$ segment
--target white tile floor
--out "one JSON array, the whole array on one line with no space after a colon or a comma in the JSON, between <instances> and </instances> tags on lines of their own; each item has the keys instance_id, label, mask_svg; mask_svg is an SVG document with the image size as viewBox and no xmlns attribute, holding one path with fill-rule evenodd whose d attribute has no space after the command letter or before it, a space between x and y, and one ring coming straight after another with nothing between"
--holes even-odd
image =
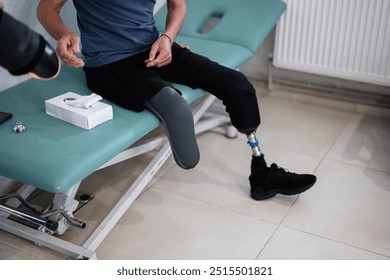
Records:
<instances>
[{"instance_id":1,"label":"white tile floor","mask_svg":"<svg viewBox=\"0 0 390 280\"><path fill-rule=\"evenodd\" d=\"M202 159L194 171L184 171L177 167L171 158L158 173L146 191L138 198L97 250L98 259L310 259L390 259L390 110L376 108L314 97L304 96L284 90L276 90L270 95L264 95L264 89L259 88L263 124L258 132L262 149L269 163L274 162L292 171L314 173L318 176L318 182L312 189L298 196L285 197L280 196L264 201L254 201L249 196L248 178L251 153L243 136L233 140L214 133L208 133L198 136ZM121 194L123 187L133 181L136 171L153 155L145 155L105 169L95 173L84 181L81 188L95 194L96 198L77 213L79 218L87 222L89 229L93 227ZM0 259L64 259L61 255L0 231ZM63 239L82 242L88 230L71 229L64 235Z\"/></svg>"}]
</instances>

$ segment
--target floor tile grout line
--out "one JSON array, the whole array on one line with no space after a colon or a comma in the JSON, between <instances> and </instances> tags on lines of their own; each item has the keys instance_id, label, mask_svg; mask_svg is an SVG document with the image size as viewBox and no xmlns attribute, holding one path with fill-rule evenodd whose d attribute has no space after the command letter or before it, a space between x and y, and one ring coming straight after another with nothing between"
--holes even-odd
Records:
<instances>
[{"instance_id":1,"label":"floor tile grout line","mask_svg":"<svg viewBox=\"0 0 390 280\"><path fill-rule=\"evenodd\" d=\"M174 196L179 198L183 198L194 202L209 206L213 208L214 208L230 212L253 220L267 223L273 225L277 225L279 224L268 220L267 220L257 217L255 217L240 211L236 211L235 209L221 206L219 205L213 204L209 202L192 198L192 197L184 195L171 192L157 186L152 187L157 190Z\"/></svg>"},{"instance_id":2,"label":"floor tile grout line","mask_svg":"<svg viewBox=\"0 0 390 280\"><path fill-rule=\"evenodd\" d=\"M263 247L260 251L257 257L258 259L259 257L266 247L267 245L273 237L280 227L283 226L283 222L287 216L290 212L292 208L295 204L298 199L299 195L297 195L293 202L290 206L288 210L287 210L285 214L277 225L277 226L274 231L269 238Z\"/></svg>"},{"instance_id":3,"label":"floor tile grout line","mask_svg":"<svg viewBox=\"0 0 390 280\"><path fill-rule=\"evenodd\" d=\"M389 174L390 174L390 171L385 170L366 166L364 166L336 159L331 158L327 158L331 150L343 132L350 123L351 122L353 117L356 116L362 116L365 114L359 113L353 113L348 120L345 125L340 131L324 154L322 158L315 169L314 168L314 173L317 172L322 163L326 160L329 160L345 164L356 167L364 168L375 171L379 172L383 172Z\"/></svg>"},{"instance_id":4,"label":"floor tile grout line","mask_svg":"<svg viewBox=\"0 0 390 280\"><path fill-rule=\"evenodd\" d=\"M390 171L385 170L381 169L378 169L373 167L365 166L344 161L336 159L328 158L323 160L326 160L336 162L340 164L344 164L352 167L359 168L363 168L367 170L369 170L375 172L384 173L390 175Z\"/></svg>"},{"instance_id":5,"label":"floor tile grout line","mask_svg":"<svg viewBox=\"0 0 390 280\"><path fill-rule=\"evenodd\" d=\"M269 238L263 247L260 251L256 258L259 258L262 252L263 252L267 245L281 226L282 226L283 222L290 212L292 208L295 204L298 198L298 195L297 197L291 205L288 210L283 217L280 222L275 229L275 230ZM340 131L331 144L320 160L313 172L313 174L315 174L321 164L322 164L330 150L331 150L333 146L336 142L338 138L339 138L341 134L347 126L351 120L350 118L346 123L345 125Z\"/></svg>"},{"instance_id":6,"label":"floor tile grout line","mask_svg":"<svg viewBox=\"0 0 390 280\"><path fill-rule=\"evenodd\" d=\"M324 154L322 158L319 163L318 163L316 168L314 169L314 173L316 173L323 162L326 160L329 153L335 144L346 128L350 123L352 119L352 117L356 114L351 114L351 115L346 123L337 135L329 146L327 150Z\"/></svg>"},{"instance_id":7,"label":"floor tile grout line","mask_svg":"<svg viewBox=\"0 0 390 280\"><path fill-rule=\"evenodd\" d=\"M173 196L186 199L209 206L215 208L225 211L232 212L232 213L246 217L250 219L262 222L276 226L274 230L258 254L255 259L257 259L272 237L276 232L280 225L280 222L279 224L252 216L246 214L238 211L233 210L235 209L228 208L213 204L203 201L191 198L191 197L181 195L181 194L172 193L170 192L155 186L154 188L160 191ZM292 203L295 203L295 199L294 202Z\"/></svg>"},{"instance_id":8,"label":"floor tile grout line","mask_svg":"<svg viewBox=\"0 0 390 280\"><path fill-rule=\"evenodd\" d=\"M390 255L388 256L382 253L375 252L371 250L366 249L355 245L344 242L326 237L321 235L306 231L296 228L289 226L284 225L285 228L299 232L309 235L319 238L329 241L337 243L343 245L351 247L357 249L367 252L385 257L389 259L390 261Z\"/></svg>"},{"instance_id":9,"label":"floor tile grout line","mask_svg":"<svg viewBox=\"0 0 390 280\"><path fill-rule=\"evenodd\" d=\"M277 231L280 227L281 224L278 224L268 239L265 243L263 247L260 250L255 259L259 259L260 256L264 250L267 246L268 244L271 240Z\"/></svg>"},{"instance_id":10,"label":"floor tile grout line","mask_svg":"<svg viewBox=\"0 0 390 280\"><path fill-rule=\"evenodd\" d=\"M275 229L275 230L269 238L263 247L260 251L256 258L259 258L262 252L263 252L267 245L273 237L274 235L281 226L282 226L283 222L290 212L292 208L295 204L297 200L299 195L298 195L285 214ZM313 172L313 174L315 174L319 167L323 162L335 143L349 123L350 123L351 119L349 118L344 127L343 127L329 146L329 147L320 160ZM355 114L351 114L352 117Z\"/></svg>"}]
</instances>

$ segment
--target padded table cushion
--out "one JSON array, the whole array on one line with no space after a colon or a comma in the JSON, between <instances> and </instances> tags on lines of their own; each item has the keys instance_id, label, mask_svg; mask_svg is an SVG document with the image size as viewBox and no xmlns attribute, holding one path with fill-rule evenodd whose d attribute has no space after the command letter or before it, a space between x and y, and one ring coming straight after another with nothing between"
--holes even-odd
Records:
<instances>
[{"instance_id":1,"label":"padded table cushion","mask_svg":"<svg viewBox=\"0 0 390 280\"><path fill-rule=\"evenodd\" d=\"M175 40L177 43L189 45L188 46L190 50L199 54L204 55L213 60L223 65L234 69L238 67L250 59L254 55L249 50L243 47L227 43L196 38L193 38L179 35Z\"/></svg>"},{"instance_id":2,"label":"padded table cushion","mask_svg":"<svg viewBox=\"0 0 390 280\"><path fill-rule=\"evenodd\" d=\"M186 1L187 7L187 16L180 33L183 36L199 39L209 40L222 42L244 47L254 53L269 33L274 27L276 22L287 6L283 0L191 0ZM160 32L164 30L166 18L166 7L165 5L156 17L156 25ZM219 22L210 32L202 33L201 31L211 17L221 18Z\"/></svg>"}]
</instances>

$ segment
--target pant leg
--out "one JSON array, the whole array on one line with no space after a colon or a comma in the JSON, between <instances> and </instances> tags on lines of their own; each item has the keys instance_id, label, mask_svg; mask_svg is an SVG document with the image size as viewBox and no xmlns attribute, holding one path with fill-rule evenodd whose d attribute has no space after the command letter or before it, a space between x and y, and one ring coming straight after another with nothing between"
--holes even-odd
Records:
<instances>
[{"instance_id":1,"label":"pant leg","mask_svg":"<svg viewBox=\"0 0 390 280\"><path fill-rule=\"evenodd\" d=\"M178 45L174 44L172 52L173 57L172 63L158 70L158 72L162 78L170 82L183 84L193 88L200 88L214 95L223 102L234 126L240 131L244 133L256 130L260 123L260 114L255 90L253 86L245 76L240 72L221 65L203 56L193 53L189 50Z\"/></svg>"},{"instance_id":2,"label":"pant leg","mask_svg":"<svg viewBox=\"0 0 390 280\"><path fill-rule=\"evenodd\" d=\"M144 61L148 58L149 52L144 52L103 66L92 68L84 67L84 71L86 76L88 87L93 91L98 94L122 107L136 111L140 111L144 110L144 103L165 87L173 85L162 79L157 72L155 68L147 68Z\"/></svg>"}]
</instances>

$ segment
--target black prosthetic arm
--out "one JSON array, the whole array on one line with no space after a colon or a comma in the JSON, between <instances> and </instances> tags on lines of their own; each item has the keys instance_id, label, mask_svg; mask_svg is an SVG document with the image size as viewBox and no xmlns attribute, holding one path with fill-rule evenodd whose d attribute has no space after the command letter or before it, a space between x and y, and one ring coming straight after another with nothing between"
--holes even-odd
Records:
<instances>
[{"instance_id":1,"label":"black prosthetic arm","mask_svg":"<svg viewBox=\"0 0 390 280\"><path fill-rule=\"evenodd\" d=\"M39 34L32 30L25 24L15 19L4 11L5 10L0 9L0 66L8 70L13 75L20 75L29 74L33 77L39 79L50 79L56 77L60 69L60 63L57 55L55 51L45 39Z\"/></svg>"}]
</instances>

